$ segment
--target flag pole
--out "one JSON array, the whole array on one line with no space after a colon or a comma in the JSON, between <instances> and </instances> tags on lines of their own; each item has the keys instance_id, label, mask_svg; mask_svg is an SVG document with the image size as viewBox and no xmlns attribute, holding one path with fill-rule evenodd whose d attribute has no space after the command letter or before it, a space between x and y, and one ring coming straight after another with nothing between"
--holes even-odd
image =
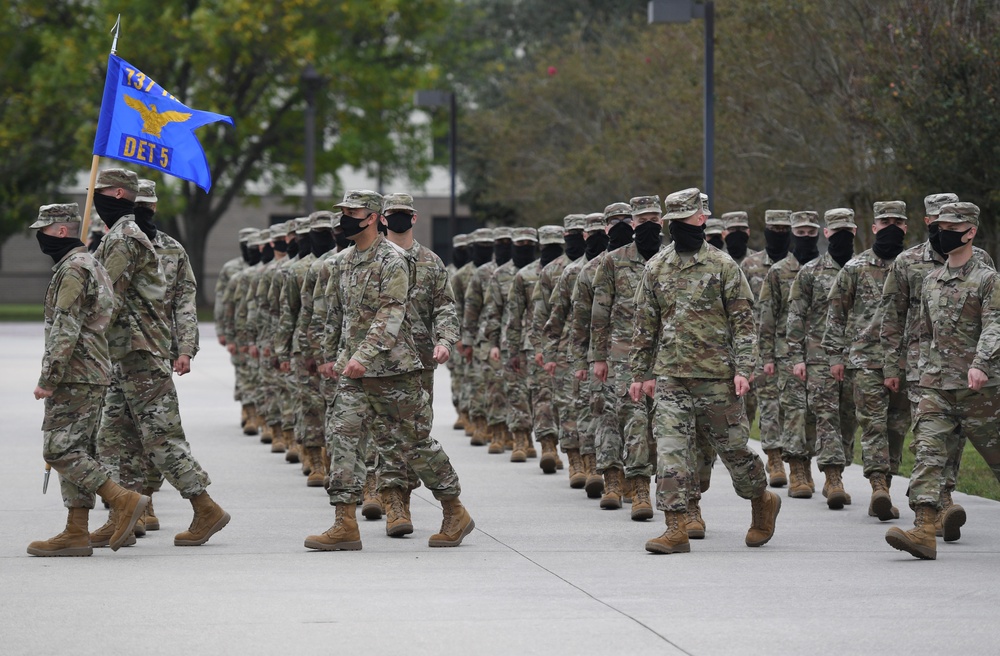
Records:
<instances>
[{"instance_id":1,"label":"flag pole","mask_svg":"<svg viewBox=\"0 0 1000 656\"><path fill-rule=\"evenodd\" d=\"M100 155L94 155L92 161L86 198L80 233L80 239L84 240L87 238L93 204L93 191L96 184L96 180L100 162ZM119 13L116 22L111 31L114 35L111 50L112 55L116 54L118 40L119 36L121 18Z\"/></svg>"}]
</instances>

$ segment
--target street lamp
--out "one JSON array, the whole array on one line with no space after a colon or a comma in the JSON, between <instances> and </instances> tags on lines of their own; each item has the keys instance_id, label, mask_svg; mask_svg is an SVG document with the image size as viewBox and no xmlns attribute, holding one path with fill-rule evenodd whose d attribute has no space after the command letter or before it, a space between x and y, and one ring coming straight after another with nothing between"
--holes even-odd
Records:
<instances>
[{"instance_id":1,"label":"street lamp","mask_svg":"<svg viewBox=\"0 0 1000 656\"><path fill-rule=\"evenodd\" d=\"M315 137L316 97L323 83L323 78L310 62L301 73L301 85L306 102L305 121L305 183L306 187L305 204L305 212L310 215L315 209L313 190L315 175Z\"/></svg>"},{"instance_id":2,"label":"street lamp","mask_svg":"<svg viewBox=\"0 0 1000 656\"><path fill-rule=\"evenodd\" d=\"M714 50L714 2L695 3L691 0L651 0L648 4L648 20L649 24L660 23L686 23L694 19L703 19L705 29L704 36L705 62L704 85L704 140L703 177L704 191L710 199L710 203L714 204Z\"/></svg>"},{"instance_id":3,"label":"street lamp","mask_svg":"<svg viewBox=\"0 0 1000 656\"><path fill-rule=\"evenodd\" d=\"M454 236L457 232L456 205L456 159L457 137L457 124L456 97L453 92L430 90L416 91L414 98L414 104L418 107L449 107L449 137L450 167L450 195L449 236Z\"/></svg>"}]
</instances>

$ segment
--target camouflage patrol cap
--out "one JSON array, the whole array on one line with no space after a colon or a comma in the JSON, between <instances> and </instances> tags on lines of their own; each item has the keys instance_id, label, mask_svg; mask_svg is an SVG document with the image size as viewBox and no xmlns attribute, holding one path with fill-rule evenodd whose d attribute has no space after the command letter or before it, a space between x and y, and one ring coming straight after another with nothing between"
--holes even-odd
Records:
<instances>
[{"instance_id":1,"label":"camouflage patrol cap","mask_svg":"<svg viewBox=\"0 0 1000 656\"><path fill-rule=\"evenodd\" d=\"M725 229L729 230L740 227L749 228L748 215L745 211L735 211L724 213L721 217Z\"/></svg>"},{"instance_id":2,"label":"camouflage patrol cap","mask_svg":"<svg viewBox=\"0 0 1000 656\"><path fill-rule=\"evenodd\" d=\"M630 199L630 203L631 213L633 217L641 214L654 212L661 215L663 212L660 203L660 199L658 195L650 196L638 196Z\"/></svg>"},{"instance_id":3,"label":"camouflage patrol cap","mask_svg":"<svg viewBox=\"0 0 1000 656\"><path fill-rule=\"evenodd\" d=\"M493 234L494 240L509 239L513 239L513 228L506 226L501 226L493 229Z\"/></svg>"},{"instance_id":4,"label":"camouflage patrol cap","mask_svg":"<svg viewBox=\"0 0 1000 656\"><path fill-rule=\"evenodd\" d=\"M249 240L249 236L259 231L255 228L250 227L246 227L239 230L238 234L240 243L247 243Z\"/></svg>"},{"instance_id":5,"label":"camouflage patrol cap","mask_svg":"<svg viewBox=\"0 0 1000 656\"><path fill-rule=\"evenodd\" d=\"M311 217L302 217L294 219L294 234L307 234L311 229L312 220Z\"/></svg>"},{"instance_id":6,"label":"camouflage patrol cap","mask_svg":"<svg viewBox=\"0 0 1000 656\"><path fill-rule=\"evenodd\" d=\"M700 193L700 197L702 206L702 210L706 217L711 216L712 214L710 208L708 195L704 193Z\"/></svg>"},{"instance_id":7,"label":"camouflage patrol cap","mask_svg":"<svg viewBox=\"0 0 1000 656\"><path fill-rule=\"evenodd\" d=\"M254 236L253 234L248 242L248 246L262 246L266 244L270 241L270 229L263 229L258 231Z\"/></svg>"},{"instance_id":8,"label":"camouflage patrol cap","mask_svg":"<svg viewBox=\"0 0 1000 656\"><path fill-rule=\"evenodd\" d=\"M77 203L66 203L64 204L54 204L44 205L39 208L39 212L36 221L29 226L30 229L36 229L58 223L78 223L82 221Z\"/></svg>"},{"instance_id":9,"label":"camouflage patrol cap","mask_svg":"<svg viewBox=\"0 0 1000 656\"><path fill-rule=\"evenodd\" d=\"M620 202L609 204L605 209L603 215L606 221L607 221L614 217L631 217L631 208L628 203Z\"/></svg>"},{"instance_id":10,"label":"camouflage patrol cap","mask_svg":"<svg viewBox=\"0 0 1000 656\"><path fill-rule=\"evenodd\" d=\"M813 211L798 211L791 213L790 218L792 228L803 227L809 227L820 228L818 212Z\"/></svg>"},{"instance_id":11,"label":"camouflage patrol cap","mask_svg":"<svg viewBox=\"0 0 1000 656\"><path fill-rule=\"evenodd\" d=\"M452 243L454 248L465 247L469 244L469 236L465 234L458 234L453 237Z\"/></svg>"},{"instance_id":12,"label":"camouflage patrol cap","mask_svg":"<svg viewBox=\"0 0 1000 656\"><path fill-rule=\"evenodd\" d=\"M585 219L584 228L585 232L603 231L607 224L603 211L586 215Z\"/></svg>"},{"instance_id":13,"label":"camouflage patrol cap","mask_svg":"<svg viewBox=\"0 0 1000 656\"><path fill-rule=\"evenodd\" d=\"M333 212L331 222L333 228L335 229L339 227L341 223L342 212Z\"/></svg>"},{"instance_id":14,"label":"camouflage patrol cap","mask_svg":"<svg viewBox=\"0 0 1000 656\"><path fill-rule=\"evenodd\" d=\"M137 194L139 190L139 180L137 174L130 170L121 168L102 169L98 174L94 188L96 190L107 188L121 188Z\"/></svg>"},{"instance_id":15,"label":"camouflage patrol cap","mask_svg":"<svg viewBox=\"0 0 1000 656\"><path fill-rule=\"evenodd\" d=\"M374 212L381 212L383 203L383 196L375 191L367 190L350 190L345 193L343 200L339 203L334 205L335 208L348 209L367 209Z\"/></svg>"},{"instance_id":16,"label":"camouflage patrol cap","mask_svg":"<svg viewBox=\"0 0 1000 656\"><path fill-rule=\"evenodd\" d=\"M700 195L700 190L696 188L690 188L669 194L664 201L665 210L664 217L669 220L685 219L703 210Z\"/></svg>"},{"instance_id":17,"label":"camouflage patrol cap","mask_svg":"<svg viewBox=\"0 0 1000 656\"><path fill-rule=\"evenodd\" d=\"M146 179L139 179L138 184L138 190L135 202L155 203L158 202L156 194L156 185L154 181Z\"/></svg>"},{"instance_id":18,"label":"camouflage patrol cap","mask_svg":"<svg viewBox=\"0 0 1000 656\"><path fill-rule=\"evenodd\" d=\"M968 223L978 228L980 224L980 208L975 204L968 202L957 202L953 203L949 203L940 208L939 214L933 219L932 223Z\"/></svg>"},{"instance_id":19,"label":"camouflage patrol cap","mask_svg":"<svg viewBox=\"0 0 1000 656\"><path fill-rule=\"evenodd\" d=\"M724 223L721 219L715 218L707 218L705 225L705 235L721 235L724 229Z\"/></svg>"},{"instance_id":20,"label":"camouflage patrol cap","mask_svg":"<svg viewBox=\"0 0 1000 656\"><path fill-rule=\"evenodd\" d=\"M282 238L286 236L288 232L287 222L283 222L279 223L273 224L269 227L270 236L270 240L277 238Z\"/></svg>"},{"instance_id":21,"label":"camouflage patrol cap","mask_svg":"<svg viewBox=\"0 0 1000 656\"><path fill-rule=\"evenodd\" d=\"M849 208L835 208L826 211L824 214L824 221L828 230L834 230L842 228L858 228L854 220L855 214L853 210Z\"/></svg>"},{"instance_id":22,"label":"camouflage patrol cap","mask_svg":"<svg viewBox=\"0 0 1000 656\"><path fill-rule=\"evenodd\" d=\"M791 222L790 218L791 212L790 210L765 210L765 226L791 226Z\"/></svg>"},{"instance_id":23,"label":"camouflage patrol cap","mask_svg":"<svg viewBox=\"0 0 1000 656\"><path fill-rule=\"evenodd\" d=\"M493 229L487 228L481 228L473 231L469 236L470 243L491 243L495 241Z\"/></svg>"},{"instance_id":24,"label":"camouflage patrol cap","mask_svg":"<svg viewBox=\"0 0 1000 656\"><path fill-rule=\"evenodd\" d=\"M546 225L538 228L538 238L540 245L558 244L560 245L564 243L564 228L557 225Z\"/></svg>"},{"instance_id":25,"label":"camouflage patrol cap","mask_svg":"<svg viewBox=\"0 0 1000 656\"><path fill-rule=\"evenodd\" d=\"M513 229L513 239L515 242L520 241L527 241L538 242L538 233L535 228L527 227L518 227Z\"/></svg>"},{"instance_id":26,"label":"camouflage patrol cap","mask_svg":"<svg viewBox=\"0 0 1000 656\"><path fill-rule=\"evenodd\" d=\"M564 230L583 230L584 228L586 215L582 214L571 214L564 216L563 225Z\"/></svg>"},{"instance_id":27,"label":"camouflage patrol cap","mask_svg":"<svg viewBox=\"0 0 1000 656\"><path fill-rule=\"evenodd\" d=\"M310 214L311 224L311 229L334 229L334 213L327 210L319 210Z\"/></svg>"},{"instance_id":28,"label":"camouflage patrol cap","mask_svg":"<svg viewBox=\"0 0 1000 656\"><path fill-rule=\"evenodd\" d=\"M925 216L936 216L940 213L942 206L959 202L959 197L953 193L939 193L930 195L924 197Z\"/></svg>"},{"instance_id":29,"label":"camouflage patrol cap","mask_svg":"<svg viewBox=\"0 0 1000 656\"><path fill-rule=\"evenodd\" d=\"M402 193L392 193L387 195L383 198L382 213L384 214L394 210L404 210L416 212L413 206L413 198L410 194Z\"/></svg>"},{"instance_id":30,"label":"camouflage patrol cap","mask_svg":"<svg viewBox=\"0 0 1000 656\"><path fill-rule=\"evenodd\" d=\"M896 200L892 201L879 201L874 203L874 219L887 218L896 218L907 219L905 202Z\"/></svg>"}]
</instances>

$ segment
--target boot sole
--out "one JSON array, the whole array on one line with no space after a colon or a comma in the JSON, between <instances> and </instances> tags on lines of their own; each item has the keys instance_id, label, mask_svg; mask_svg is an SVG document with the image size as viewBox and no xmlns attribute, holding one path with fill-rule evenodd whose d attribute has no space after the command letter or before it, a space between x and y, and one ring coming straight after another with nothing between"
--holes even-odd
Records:
<instances>
[{"instance_id":1,"label":"boot sole","mask_svg":"<svg viewBox=\"0 0 1000 656\"><path fill-rule=\"evenodd\" d=\"M580 489L585 487L586 483L586 477L581 477L577 481L571 478L569 484L572 489Z\"/></svg>"},{"instance_id":2,"label":"boot sole","mask_svg":"<svg viewBox=\"0 0 1000 656\"><path fill-rule=\"evenodd\" d=\"M650 541L645 544L645 550L651 553L660 554L690 553L690 543L685 543L672 547L668 547L654 541Z\"/></svg>"},{"instance_id":3,"label":"boot sole","mask_svg":"<svg viewBox=\"0 0 1000 656\"><path fill-rule=\"evenodd\" d=\"M257 430L255 429L248 429L244 428L243 433L248 436L254 436L258 434Z\"/></svg>"},{"instance_id":4,"label":"boot sole","mask_svg":"<svg viewBox=\"0 0 1000 656\"><path fill-rule=\"evenodd\" d=\"M53 551L48 551L36 549L28 547L27 552L28 554L39 557L79 557L92 556L93 552L92 547L77 547L65 548Z\"/></svg>"},{"instance_id":5,"label":"boot sole","mask_svg":"<svg viewBox=\"0 0 1000 656\"><path fill-rule=\"evenodd\" d=\"M458 539L453 541L439 540L429 539L429 547L456 547L460 545L465 537L473 531L475 527L474 521L470 517L470 522L462 532Z\"/></svg>"},{"instance_id":6,"label":"boot sole","mask_svg":"<svg viewBox=\"0 0 1000 656\"><path fill-rule=\"evenodd\" d=\"M158 521L154 522L147 522L145 527L147 531L155 531L160 530L160 525Z\"/></svg>"},{"instance_id":7,"label":"boot sole","mask_svg":"<svg viewBox=\"0 0 1000 656\"><path fill-rule=\"evenodd\" d=\"M146 508L151 498L142 494L134 509L122 536L117 539L112 538L109 543L109 547L115 552L130 538L135 539L135 526L138 521L145 513Z\"/></svg>"},{"instance_id":8,"label":"boot sole","mask_svg":"<svg viewBox=\"0 0 1000 656\"><path fill-rule=\"evenodd\" d=\"M299 456L289 451L286 453L285 458L286 462L292 464L298 464L300 461Z\"/></svg>"},{"instance_id":9,"label":"boot sole","mask_svg":"<svg viewBox=\"0 0 1000 656\"><path fill-rule=\"evenodd\" d=\"M871 505L871 512L881 521L888 521L899 517L893 513L892 501L888 495L873 499Z\"/></svg>"},{"instance_id":10,"label":"boot sole","mask_svg":"<svg viewBox=\"0 0 1000 656\"><path fill-rule=\"evenodd\" d=\"M787 478L772 478L769 483L770 487L775 488L781 488L787 486Z\"/></svg>"},{"instance_id":11,"label":"boot sole","mask_svg":"<svg viewBox=\"0 0 1000 656\"><path fill-rule=\"evenodd\" d=\"M470 440L470 445L473 446L485 446L486 442L482 440L474 438Z\"/></svg>"},{"instance_id":12,"label":"boot sole","mask_svg":"<svg viewBox=\"0 0 1000 656\"><path fill-rule=\"evenodd\" d=\"M383 514L383 507L372 504L367 504L362 507L361 514L368 520L378 520L382 518Z\"/></svg>"},{"instance_id":13,"label":"boot sole","mask_svg":"<svg viewBox=\"0 0 1000 656\"><path fill-rule=\"evenodd\" d=\"M358 551L362 550L362 543L360 540L347 542L342 542L332 545L319 542L315 542L307 539L304 543L305 548L322 551Z\"/></svg>"},{"instance_id":14,"label":"boot sole","mask_svg":"<svg viewBox=\"0 0 1000 656\"><path fill-rule=\"evenodd\" d=\"M557 467L555 458L547 455L543 455L539 463L539 465L542 470L544 474L555 474Z\"/></svg>"},{"instance_id":15,"label":"boot sole","mask_svg":"<svg viewBox=\"0 0 1000 656\"><path fill-rule=\"evenodd\" d=\"M644 521L651 520L654 514L652 508L640 508L638 509L633 509L631 513L631 521Z\"/></svg>"},{"instance_id":16,"label":"boot sole","mask_svg":"<svg viewBox=\"0 0 1000 656\"><path fill-rule=\"evenodd\" d=\"M964 508L957 506L952 506L945 514L942 524L942 536L945 542L953 542L961 539L961 528L966 523L967 517Z\"/></svg>"},{"instance_id":17,"label":"boot sole","mask_svg":"<svg viewBox=\"0 0 1000 656\"><path fill-rule=\"evenodd\" d=\"M495 447L491 445L488 450L488 454L495 455L502 454L505 452L504 451L503 447Z\"/></svg>"},{"instance_id":18,"label":"boot sole","mask_svg":"<svg viewBox=\"0 0 1000 656\"><path fill-rule=\"evenodd\" d=\"M906 552L920 559L932 560L936 560L936 548L932 551L920 545L915 544L908 540L900 529L890 529L885 536L886 542L895 549Z\"/></svg>"},{"instance_id":19,"label":"boot sole","mask_svg":"<svg viewBox=\"0 0 1000 656\"><path fill-rule=\"evenodd\" d=\"M325 481L321 480L307 480L307 487L323 487Z\"/></svg>"},{"instance_id":20,"label":"boot sole","mask_svg":"<svg viewBox=\"0 0 1000 656\"><path fill-rule=\"evenodd\" d=\"M387 526L386 533L388 537L401 537L412 534L414 531L413 526L410 522L405 524L400 524L390 529Z\"/></svg>"},{"instance_id":21,"label":"boot sole","mask_svg":"<svg viewBox=\"0 0 1000 656\"><path fill-rule=\"evenodd\" d=\"M174 546L200 546L206 543L214 534L218 532L228 524L231 518L231 516L226 512L224 512L222 517L211 528L205 536L198 540L179 540L175 538L174 542Z\"/></svg>"},{"instance_id":22,"label":"boot sole","mask_svg":"<svg viewBox=\"0 0 1000 656\"><path fill-rule=\"evenodd\" d=\"M585 490L588 498L597 499L602 496L604 489L604 485L603 478L596 481L588 481L585 485Z\"/></svg>"},{"instance_id":23,"label":"boot sole","mask_svg":"<svg viewBox=\"0 0 1000 656\"><path fill-rule=\"evenodd\" d=\"M606 499L602 498L600 505L600 509L614 510L619 509L623 506L620 500L613 498Z\"/></svg>"},{"instance_id":24,"label":"boot sole","mask_svg":"<svg viewBox=\"0 0 1000 656\"><path fill-rule=\"evenodd\" d=\"M813 493L808 488L796 490L790 489L788 491L788 495L790 498L807 499L811 498Z\"/></svg>"},{"instance_id":25,"label":"boot sole","mask_svg":"<svg viewBox=\"0 0 1000 656\"><path fill-rule=\"evenodd\" d=\"M829 509L833 510L837 510L841 509L845 506L847 501L846 494L839 492L835 492L827 497L827 504Z\"/></svg>"},{"instance_id":26,"label":"boot sole","mask_svg":"<svg viewBox=\"0 0 1000 656\"><path fill-rule=\"evenodd\" d=\"M689 539L705 539L705 529L688 529L687 532Z\"/></svg>"},{"instance_id":27,"label":"boot sole","mask_svg":"<svg viewBox=\"0 0 1000 656\"><path fill-rule=\"evenodd\" d=\"M110 547L110 537L108 540L104 540L97 542L91 541L91 548L106 548ZM127 547L133 546L137 543L137 539L133 533L126 539L122 546Z\"/></svg>"},{"instance_id":28,"label":"boot sole","mask_svg":"<svg viewBox=\"0 0 1000 656\"><path fill-rule=\"evenodd\" d=\"M517 463L522 463L527 461L527 455L522 453L516 453L511 455L510 462Z\"/></svg>"}]
</instances>

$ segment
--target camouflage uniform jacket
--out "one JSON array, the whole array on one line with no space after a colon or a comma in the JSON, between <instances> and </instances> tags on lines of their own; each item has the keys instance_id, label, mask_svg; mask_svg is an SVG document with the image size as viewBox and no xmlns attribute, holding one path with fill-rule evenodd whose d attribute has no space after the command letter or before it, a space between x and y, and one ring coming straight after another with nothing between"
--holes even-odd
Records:
<instances>
[{"instance_id":1,"label":"camouflage uniform jacket","mask_svg":"<svg viewBox=\"0 0 1000 656\"><path fill-rule=\"evenodd\" d=\"M765 278L758 301L760 353L761 364L786 362L788 348L785 339L789 302L789 293L793 282L801 268L799 261L793 256L789 256L772 266Z\"/></svg>"},{"instance_id":2,"label":"camouflage uniform jacket","mask_svg":"<svg viewBox=\"0 0 1000 656\"><path fill-rule=\"evenodd\" d=\"M593 289L594 298L591 316L590 350L588 356L590 362L606 361L627 364L634 330L635 297L647 260L640 254L636 245L632 243L610 252L602 260L594 276Z\"/></svg>"},{"instance_id":3,"label":"camouflage uniform jacket","mask_svg":"<svg viewBox=\"0 0 1000 656\"><path fill-rule=\"evenodd\" d=\"M172 329L172 336L170 356L173 361L180 355L186 355L192 358L199 352L199 336L197 310L197 284L186 249L175 239L159 229L152 242L164 274L166 285L166 293L163 300Z\"/></svg>"},{"instance_id":4,"label":"camouflage uniform jacket","mask_svg":"<svg viewBox=\"0 0 1000 656\"><path fill-rule=\"evenodd\" d=\"M498 267L490 279L486 292L485 301L481 316L479 331L475 339L487 352L494 347L499 348L501 343L504 320L508 312L506 303L518 269L512 260Z\"/></svg>"},{"instance_id":5,"label":"camouflage uniform jacket","mask_svg":"<svg viewBox=\"0 0 1000 656\"><path fill-rule=\"evenodd\" d=\"M451 284L455 305L457 319L459 324L460 340L465 308L465 295L470 281L477 268L472 262L468 262L455 273L451 279ZM465 344L465 346L471 346L471 344Z\"/></svg>"},{"instance_id":6,"label":"camouflage uniform jacket","mask_svg":"<svg viewBox=\"0 0 1000 656\"><path fill-rule=\"evenodd\" d=\"M609 253L605 251L584 264L579 273L572 292L568 325L567 358L571 371L588 370L588 354L590 349L591 335L591 320L594 301L594 278L604 259L608 257Z\"/></svg>"},{"instance_id":7,"label":"camouflage uniform jacket","mask_svg":"<svg viewBox=\"0 0 1000 656\"><path fill-rule=\"evenodd\" d=\"M920 301L923 281L930 272L944 265L947 260L935 251L928 241L903 251L894 261L884 284L880 308L881 322L880 334L882 346L885 353L883 371L886 378L901 377L905 367L905 380L916 383L919 379L919 349ZM987 252L974 246L972 257L995 269L993 261Z\"/></svg>"},{"instance_id":8,"label":"camouflage uniform jacket","mask_svg":"<svg viewBox=\"0 0 1000 656\"><path fill-rule=\"evenodd\" d=\"M297 256L286 256L282 260L275 273L267 290L267 300L268 314L266 321L268 336L267 346L271 351L273 356L278 357L278 348L284 348L282 354L287 358L290 354L290 348L291 330L286 333L281 332L280 324L283 307L282 302L285 288L289 283L292 274L293 268L298 262ZM280 339L288 339L285 344L279 345ZM294 326L294 317L290 325Z\"/></svg>"},{"instance_id":9,"label":"camouflage uniform jacket","mask_svg":"<svg viewBox=\"0 0 1000 656\"><path fill-rule=\"evenodd\" d=\"M737 375L749 378L754 368L757 338L753 316L753 296L746 278L738 265L727 255L705 243L701 249L690 256L679 256L672 247L661 251L647 262L635 299L635 322L629 361L633 381L645 381L661 376L688 378L729 379Z\"/></svg>"},{"instance_id":10,"label":"camouflage uniform jacket","mask_svg":"<svg viewBox=\"0 0 1000 656\"><path fill-rule=\"evenodd\" d=\"M279 308L277 326L274 343L276 356L283 362L289 361L294 353L293 339L301 312L303 287L307 273L316 259L311 252L303 257L296 257L285 270L285 277L279 293L278 304Z\"/></svg>"},{"instance_id":11,"label":"camouflage uniform jacket","mask_svg":"<svg viewBox=\"0 0 1000 656\"><path fill-rule=\"evenodd\" d=\"M747 279L755 299L759 299L767 273L776 262L769 257L765 249L751 255L747 255L739 265ZM759 307L755 305L755 317L759 323Z\"/></svg>"},{"instance_id":12,"label":"camouflage uniform jacket","mask_svg":"<svg viewBox=\"0 0 1000 656\"><path fill-rule=\"evenodd\" d=\"M270 289L275 277L278 273L282 264L287 260L284 256L280 260L276 258L264 266L256 281L256 287L250 292L251 297L248 301L248 324L254 340L249 343L257 345L261 352L270 352L272 344L273 330L271 323L271 308Z\"/></svg>"},{"instance_id":13,"label":"camouflage uniform jacket","mask_svg":"<svg viewBox=\"0 0 1000 656\"><path fill-rule=\"evenodd\" d=\"M550 295L549 303L550 313L548 318L543 327L542 340L542 351L545 362L555 362L562 365L569 365L568 357L569 323L573 291L581 271L588 262L585 255L567 264Z\"/></svg>"},{"instance_id":14,"label":"camouflage uniform jacket","mask_svg":"<svg viewBox=\"0 0 1000 656\"><path fill-rule=\"evenodd\" d=\"M337 302L336 297L331 298L327 295L331 279L337 269L337 264L339 260L355 251L353 244L342 251L328 252L316 271L316 280L313 289L313 304L312 315L306 335L308 347L319 362L326 362L323 350L323 344L328 325L330 305Z\"/></svg>"},{"instance_id":15,"label":"camouflage uniform jacket","mask_svg":"<svg viewBox=\"0 0 1000 656\"><path fill-rule=\"evenodd\" d=\"M412 326L408 312L410 291L415 281L415 272L404 251L379 235L365 252L353 247L344 251L344 256L331 260L334 264L326 292L328 311L327 325L323 338L324 362L336 362L336 369L342 372L352 358L366 368L365 378L393 376L421 369L422 365L412 337Z\"/></svg>"},{"instance_id":16,"label":"camouflage uniform jacket","mask_svg":"<svg viewBox=\"0 0 1000 656\"><path fill-rule=\"evenodd\" d=\"M464 303L464 311L461 330L462 343L468 346L477 346L476 339L481 321L483 308L490 278L497 269L496 261L490 261L477 268L472 276L466 289ZM487 354L480 350L477 355L481 359L485 359Z\"/></svg>"},{"instance_id":17,"label":"camouflage uniform jacket","mask_svg":"<svg viewBox=\"0 0 1000 656\"><path fill-rule=\"evenodd\" d=\"M438 366L433 357L434 348L438 345L450 350L458 340L459 334L458 320L455 311L455 304L448 273L440 257L430 249L414 241L413 246L406 251L415 270L415 284L411 291L409 312L412 320L413 332L413 340L418 351L423 369L433 369Z\"/></svg>"},{"instance_id":18,"label":"camouflage uniform jacket","mask_svg":"<svg viewBox=\"0 0 1000 656\"><path fill-rule=\"evenodd\" d=\"M506 301L500 347L505 360L531 349L527 339L532 319L532 309L531 298L541 270L540 260L536 260L516 271Z\"/></svg>"},{"instance_id":19,"label":"camouflage uniform jacket","mask_svg":"<svg viewBox=\"0 0 1000 656\"><path fill-rule=\"evenodd\" d=\"M260 277L267 264L259 263L237 274L234 278L236 285L230 285L233 290L232 296L234 305L232 329L237 344L242 348L254 344L255 333L250 323L251 300L255 301L253 295ZM231 329L227 325L227 331Z\"/></svg>"},{"instance_id":20,"label":"camouflage uniform jacket","mask_svg":"<svg viewBox=\"0 0 1000 656\"><path fill-rule=\"evenodd\" d=\"M317 283L321 273L326 267L326 262L337 254L336 249L331 249L310 263L301 282L300 307L292 339L291 354L306 360L315 359L319 356L318 341L314 341L310 334L310 330L314 316L322 315L324 322L326 314L325 303L320 310L319 315L314 315L316 304ZM320 295L325 292L325 285L328 280L328 275L319 291Z\"/></svg>"},{"instance_id":21,"label":"camouflage uniform jacket","mask_svg":"<svg viewBox=\"0 0 1000 656\"><path fill-rule=\"evenodd\" d=\"M976 258L972 258L957 271L945 265L928 274L924 281L921 299L921 374L919 384L923 387L946 390L963 390L968 388L968 369L973 368L981 370L989 377L984 386L1000 386L1000 274Z\"/></svg>"},{"instance_id":22,"label":"camouflage uniform jacket","mask_svg":"<svg viewBox=\"0 0 1000 656\"><path fill-rule=\"evenodd\" d=\"M114 306L114 293L109 275L84 246L71 250L52 268L54 274L47 288L44 304L45 324L45 348L38 386L51 391L61 384L77 383L109 385L111 365L105 333L110 323Z\"/></svg>"},{"instance_id":23,"label":"camouflage uniform jacket","mask_svg":"<svg viewBox=\"0 0 1000 656\"><path fill-rule=\"evenodd\" d=\"M170 357L171 331L163 301L166 294L166 284L153 245L135 222L133 214L118 219L104 237L94 255L106 270L113 284L115 295L115 310L107 334L110 358L117 361L132 351L145 351L164 359Z\"/></svg>"},{"instance_id":24,"label":"camouflage uniform jacket","mask_svg":"<svg viewBox=\"0 0 1000 656\"><path fill-rule=\"evenodd\" d=\"M837 276L830 292L826 328L822 342L831 366L841 364L850 369L882 369L884 357L880 342L879 306L882 292L891 262L879 258L871 248L848 261Z\"/></svg>"},{"instance_id":25,"label":"camouflage uniform jacket","mask_svg":"<svg viewBox=\"0 0 1000 656\"><path fill-rule=\"evenodd\" d=\"M828 253L824 254L802 266L792 285L789 293L786 329L787 361L793 365L798 363L815 364L826 364L829 358L822 346L822 340L827 314L829 293L841 267Z\"/></svg>"},{"instance_id":26,"label":"camouflage uniform jacket","mask_svg":"<svg viewBox=\"0 0 1000 656\"><path fill-rule=\"evenodd\" d=\"M553 290L566 267L573 262L563 253L542 268L532 293L530 304L531 310L530 323L525 323L526 332L525 339L527 346L526 350L535 353L543 353L544 327L551 314L551 306L550 301Z\"/></svg>"},{"instance_id":27,"label":"camouflage uniform jacket","mask_svg":"<svg viewBox=\"0 0 1000 656\"><path fill-rule=\"evenodd\" d=\"M225 296L230 281L232 277L249 266L242 256L230 260L225 263L220 270L216 283L215 290L215 299L213 316L217 335L224 335L225 329L224 323L225 311Z\"/></svg>"}]
</instances>

